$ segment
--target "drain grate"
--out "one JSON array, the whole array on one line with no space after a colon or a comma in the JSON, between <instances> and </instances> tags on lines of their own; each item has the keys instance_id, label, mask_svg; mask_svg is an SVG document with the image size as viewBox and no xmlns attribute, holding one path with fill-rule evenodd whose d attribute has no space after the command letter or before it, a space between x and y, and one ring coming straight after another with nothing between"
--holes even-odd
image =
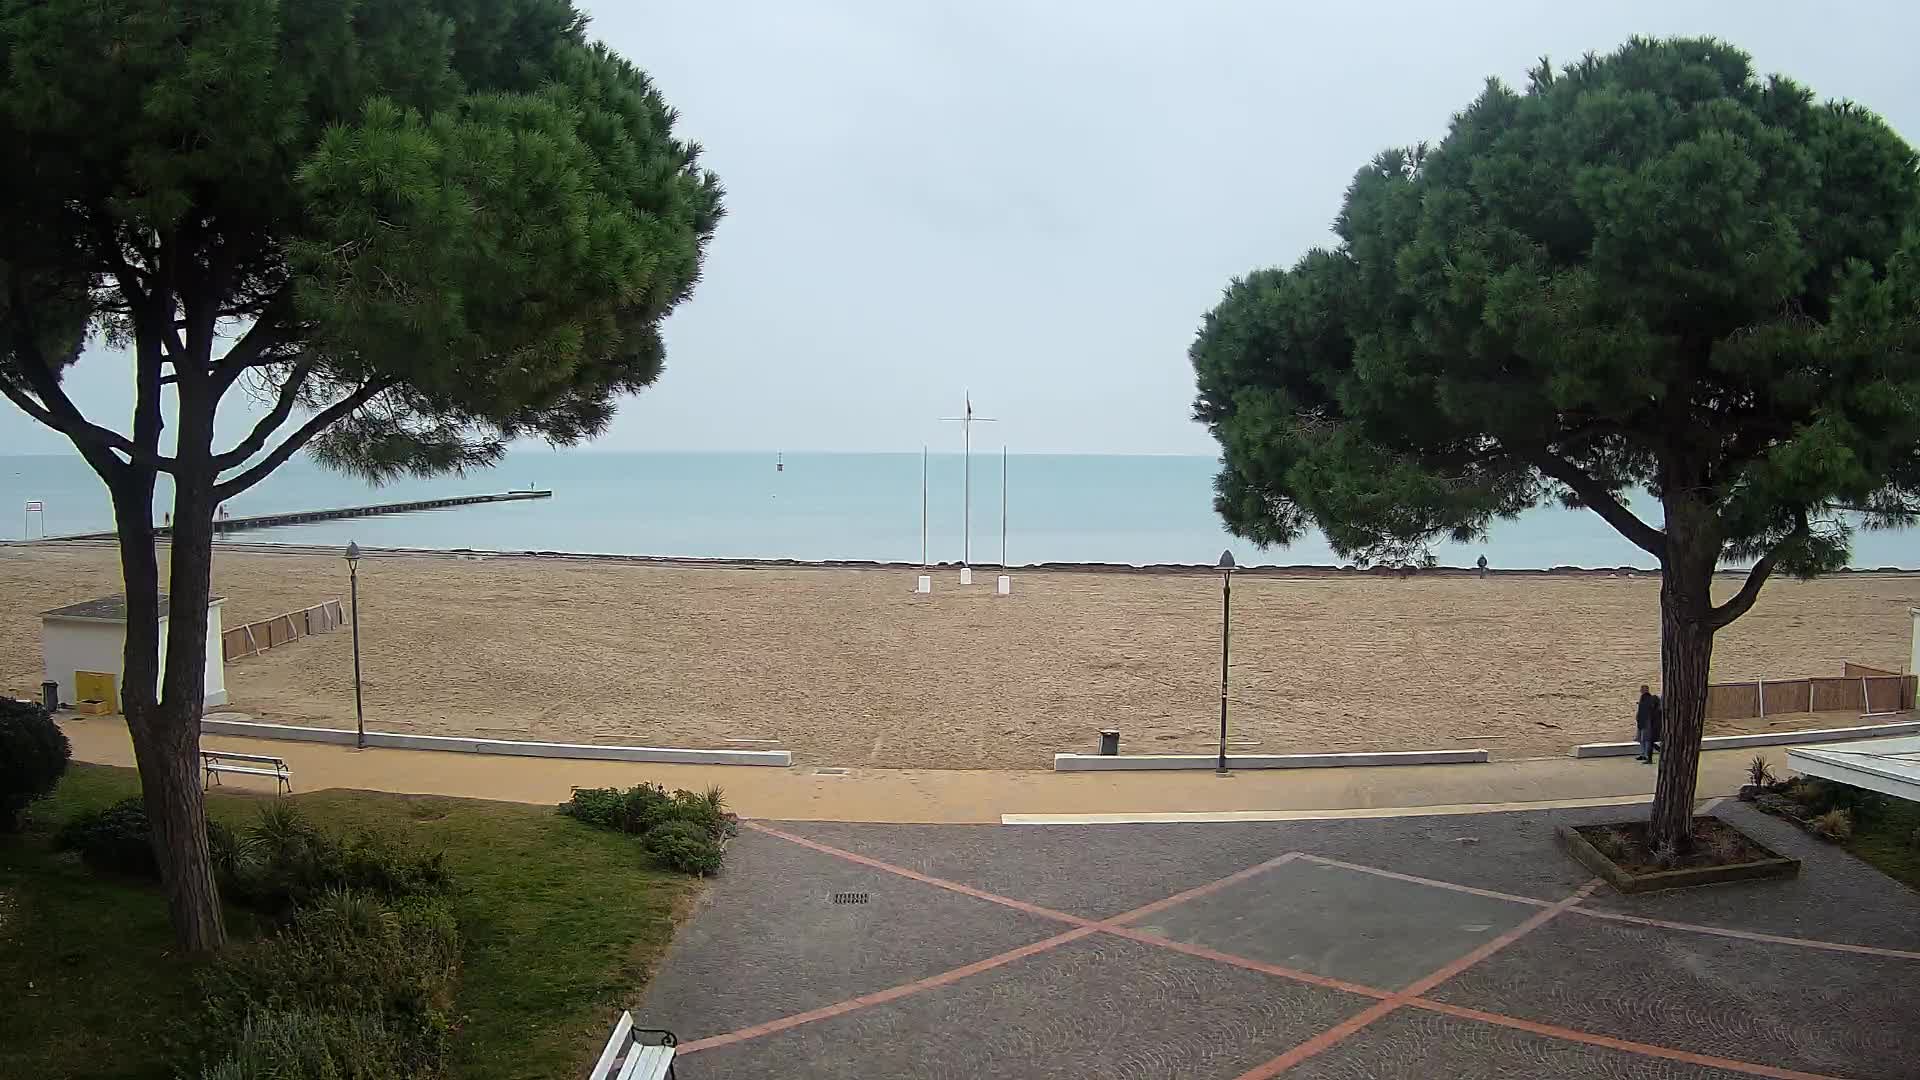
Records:
<instances>
[{"instance_id":1,"label":"drain grate","mask_svg":"<svg viewBox=\"0 0 1920 1080\"><path fill-rule=\"evenodd\" d=\"M844 776L849 774L848 768L821 767L814 770L814 775L819 776Z\"/></svg>"},{"instance_id":2,"label":"drain grate","mask_svg":"<svg viewBox=\"0 0 1920 1080\"><path fill-rule=\"evenodd\" d=\"M831 902L836 905L857 904L866 904L869 900L869 892L838 892L831 895Z\"/></svg>"}]
</instances>

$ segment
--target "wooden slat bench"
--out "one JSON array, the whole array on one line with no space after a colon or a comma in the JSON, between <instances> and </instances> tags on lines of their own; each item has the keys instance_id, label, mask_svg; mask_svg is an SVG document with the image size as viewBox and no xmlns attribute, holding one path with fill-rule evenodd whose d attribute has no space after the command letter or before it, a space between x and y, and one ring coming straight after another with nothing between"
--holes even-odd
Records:
<instances>
[{"instance_id":1,"label":"wooden slat bench","mask_svg":"<svg viewBox=\"0 0 1920 1080\"><path fill-rule=\"evenodd\" d=\"M673 1064L677 1039L669 1030L635 1028L631 1012L623 1011L602 1054L588 1076L588 1080L673 1080L675 1074ZM644 1043L641 1036L654 1036L657 1041Z\"/></svg>"},{"instance_id":2,"label":"wooden slat bench","mask_svg":"<svg viewBox=\"0 0 1920 1080\"><path fill-rule=\"evenodd\" d=\"M290 770L285 761L277 757L224 751L202 750L201 754L204 773L203 786L217 786L220 782L220 775L226 773L272 777L276 783L276 792L284 789L286 793L291 794Z\"/></svg>"}]
</instances>

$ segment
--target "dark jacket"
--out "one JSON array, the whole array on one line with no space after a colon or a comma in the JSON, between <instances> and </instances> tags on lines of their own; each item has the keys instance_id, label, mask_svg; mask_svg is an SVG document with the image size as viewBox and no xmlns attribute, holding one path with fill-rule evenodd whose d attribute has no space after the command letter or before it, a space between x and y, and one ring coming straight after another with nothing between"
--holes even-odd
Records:
<instances>
[{"instance_id":1,"label":"dark jacket","mask_svg":"<svg viewBox=\"0 0 1920 1080\"><path fill-rule=\"evenodd\" d=\"M1660 696L1644 692L1639 699L1636 720L1636 731L1650 731L1657 737L1660 731L1662 708Z\"/></svg>"}]
</instances>

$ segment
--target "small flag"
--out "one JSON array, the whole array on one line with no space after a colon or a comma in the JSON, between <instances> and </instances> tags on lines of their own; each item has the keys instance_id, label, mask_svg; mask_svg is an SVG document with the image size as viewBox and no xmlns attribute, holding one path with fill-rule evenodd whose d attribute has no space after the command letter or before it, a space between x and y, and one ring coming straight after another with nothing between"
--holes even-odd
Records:
<instances>
[{"instance_id":1,"label":"small flag","mask_svg":"<svg viewBox=\"0 0 1920 1080\"><path fill-rule=\"evenodd\" d=\"M26 502L25 509L26 512L44 512L43 502L40 500L31 500Z\"/></svg>"}]
</instances>

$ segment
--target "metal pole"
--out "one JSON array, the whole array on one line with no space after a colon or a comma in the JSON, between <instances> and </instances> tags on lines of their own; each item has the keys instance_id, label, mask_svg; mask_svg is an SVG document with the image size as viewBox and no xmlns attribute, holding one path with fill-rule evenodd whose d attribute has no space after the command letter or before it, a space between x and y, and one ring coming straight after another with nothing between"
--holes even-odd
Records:
<instances>
[{"instance_id":1,"label":"metal pole","mask_svg":"<svg viewBox=\"0 0 1920 1080\"><path fill-rule=\"evenodd\" d=\"M352 630L354 665L354 680L356 715L356 748L364 750L365 744L364 716L362 701L360 649L358 626L357 567L350 565L350 589L353 607Z\"/></svg>"},{"instance_id":2,"label":"metal pole","mask_svg":"<svg viewBox=\"0 0 1920 1080\"><path fill-rule=\"evenodd\" d=\"M1229 771L1227 766L1228 694L1228 672L1230 652L1230 609L1231 569L1223 572L1223 605L1220 707L1220 725L1217 770L1218 775L1227 775Z\"/></svg>"},{"instance_id":3,"label":"metal pole","mask_svg":"<svg viewBox=\"0 0 1920 1080\"><path fill-rule=\"evenodd\" d=\"M1003 572L1007 566L1007 476L1007 447L1003 443L1002 507L1002 556L1000 563Z\"/></svg>"},{"instance_id":4,"label":"metal pole","mask_svg":"<svg viewBox=\"0 0 1920 1080\"><path fill-rule=\"evenodd\" d=\"M963 424L963 567L970 567L970 442L971 410L969 401L967 418Z\"/></svg>"},{"instance_id":5,"label":"metal pole","mask_svg":"<svg viewBox=\"0 0 1920 1080\"><path fill-rule=\"evenodd\" d=\"M922 493L922 541L923 569L928 567L929 563L928 540L928 452L927 447L923 444Z\"/></svg>"}]
</instances>

